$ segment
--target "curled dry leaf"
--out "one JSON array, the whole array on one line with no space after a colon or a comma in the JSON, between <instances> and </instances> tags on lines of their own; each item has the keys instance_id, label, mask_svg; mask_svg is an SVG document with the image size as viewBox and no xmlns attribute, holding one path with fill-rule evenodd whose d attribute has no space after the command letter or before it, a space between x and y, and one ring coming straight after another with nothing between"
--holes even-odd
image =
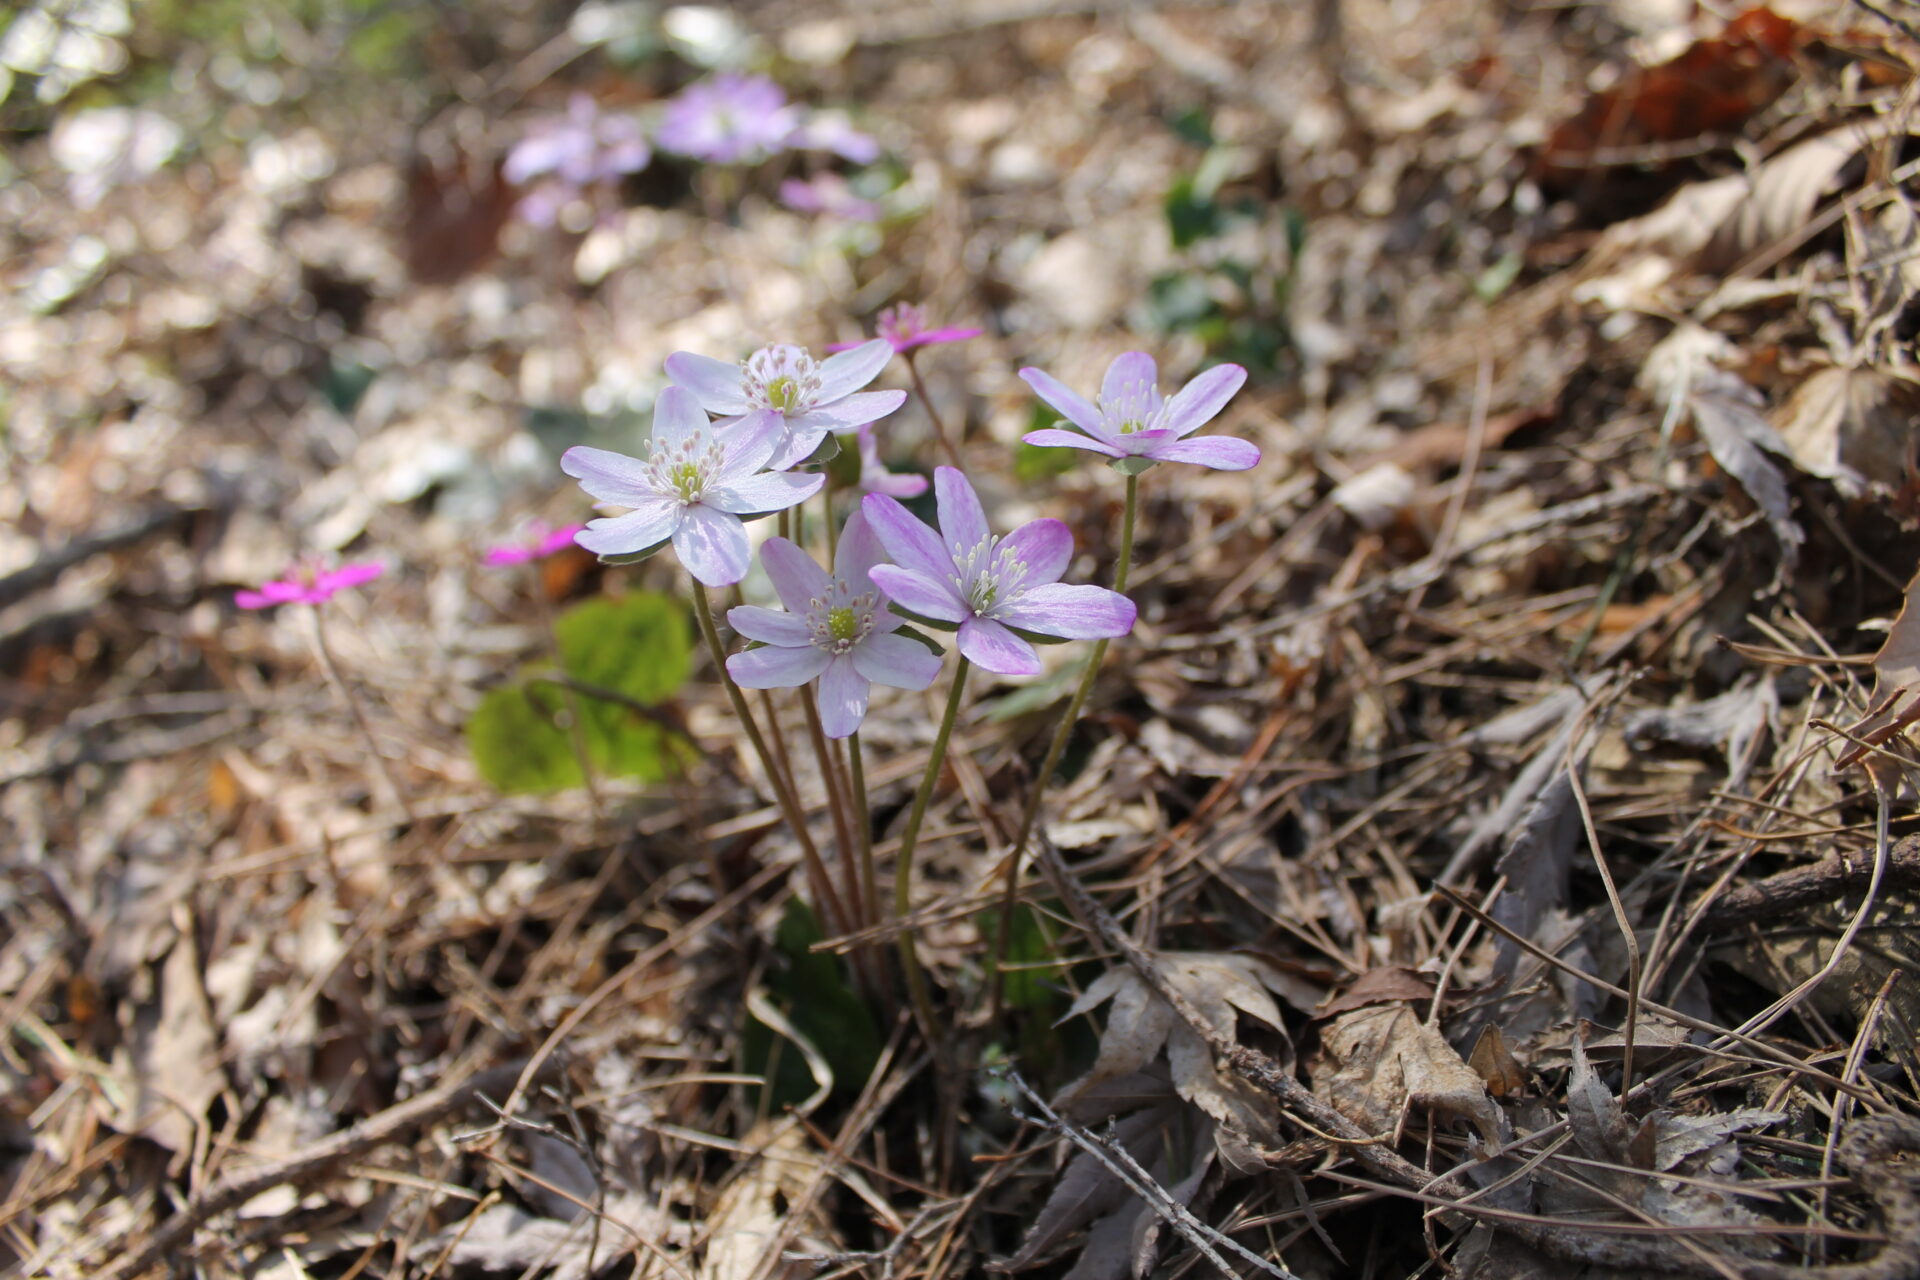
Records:
<instances>
[{"instance_id":1,"label":"curled dry leaf","mask_svg":"<svg viewBox=\"0 0 1920 1280\"><path fill-rule=\"evenodd\" d=\"M1102 1082L1142 1069L1165 1047L1176 1092L1223 1126L1216 1136L1225 1155L1238 1166L1253 1159L1244 1139L1266 1139L1278 1119L1272 1100L1236 1075L1219 1071L1207 1043L1152 992L1131 968L1121 967L1102 974L1072 1006L1062 1021L1113 1001L1095 1065L1088 1075L1062 1092L1069 1099ZM1287 994L1290 984L1267 964L1251 956L1221 953L1162 953L1156 961L1166 981L1183 995L1217 1035L1233 1039L1239 1011L1278 1029L1282 1019L1270 991Z\"/></svg>"},{"instance_id":2,"label":"curled dry leaf","mask_svg":"<svg viewBox=\"0 0 1920 1280\"><path fill-rule=\"evenodd\" d=\"M1790 574L1805 536L1793 518L1786 480L1765 453L1785 454L1788 449L1763 414L1761 395L1736 375L1713 362L1732 351L1728 341L1693 323L1682 323L1649 353L1638 382L1664 407L1678 398L1688 411L1714 459L1752 498L1781 546L1781 577Z\"/></svg>"},{"instance_id":3,"label":"curled dry leaf","mask_svg":"<svg viewBox=\"0 0 1920 1280\"><path fill-rule=\"evenodd\" d=\"M1490 1146L1505 1146L1507 1125L1480 1075L1468 1066L1436 1028L1426 1025L1407 1003L1370 1006L1345 1013L1323 1031L1321 1070L1316 1072L1316 1087L1335 1107L1376 1134L1392 1133L1399 1125L1403 1103L1467 1118Z\"/></svg>"},{"instance_id":4,"label":"curled dry leaf","mask_svg":"<svg viewBox=\"0 0 1920 1280\"><path fill-rule=\"evenodd\" d=\"M1920 384L1891 369L1826 367L1809 375L1774 415L1774 421L1794 460L1804 472L1829 480L1847 496L1856 497L1867 491L1887 493L1913 483L1920 466L1920 437L1912 426L1920 411Z\"/></svg>"},{"instance_id":5,"label":"curled dry leaf","mask_svg":"<svg viewBox=\"0 0 1920 1280\"><path fill-rule=\"evenodd\" d=\"M1757 250L1771 246L1801 231L1810 222L1821 199L1837 192L1848 164L1865 150L1908 128L1891 120L1873 120L1845 126L1794 145L1764 161L1750 180L1751 194L1737 204L1715 230L1697 265L1710 272L1726 269Z\"/></svg>"}]
</instances>

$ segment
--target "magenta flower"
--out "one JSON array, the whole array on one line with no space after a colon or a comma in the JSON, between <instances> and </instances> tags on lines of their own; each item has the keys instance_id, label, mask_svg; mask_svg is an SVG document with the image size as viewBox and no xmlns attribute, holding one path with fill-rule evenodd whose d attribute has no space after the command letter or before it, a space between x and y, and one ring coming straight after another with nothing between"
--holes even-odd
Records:
<instances>
[{"instance_id":1,"label":"magenta flower","mask_svg":"<svg viewBox=\"0 0 1920 1280\"><path fill-rule=\"evenodd\" d=\"M750 688L794 687L818 679L817 697L823 730L829 738L845 738L857 730L867 710L872 682L908 690L924 690L938 674L942 660L920 643L895 633L902 625L867 575L883 558L882 546L864 516L858 510L846 521L837 548L831 577L789 539L772 537L761 546L761 560L787 612L744 605L728 610L728 623L741 635L762 645L727 658L727 670L740 685Z\"/></svg>"},{"instance_id":2,"label":"magenta flower","mask_svg":"<svg viewBox=\"0 0 1920 1280\"><path fill-rule=\"evenodd\" d=\"M879 338L888 342L895 353L904 353L922 346L967 340L981 335L985 331L977 327L944 327L930 330L925 328L925 313L918 305L904 303L881 310L876 327ZM854 343L837 343L825 348L831 353L861 345Z\"/></svg>"},{"instance_id":3,"label":"magenta flower","mask_svg":"<svg viewBox=\"0 0 1920 1280\"><path fill-rule=\"evenodd\" d=\"M340 591L376 579L384 573L385 565L375 562L350 563L328 570L312 562L303 562L291 567L284 579L265 581L258 590L240 590L235 595L235 603L240 608L254 610L290 603L321 604Z\"/></svg>"},{"instance_id":4,"label":"magenta flower","mask_svg":"<svg viewBox=\"0 0 1920 1280\"><path fill-rule=\"evenodd\" d=\"M578 545L603 557L646 555L670 542L690 573L704 586L727 586L742 580L750 565L750 545L741 519L789 508L818 491L825 477L761 471L782 436L779 418L768 417L723 431L707 420L693 394L672 385L661 392L655 407L648 457L641 459L587 446L575 446L562 455L561 468L597 500L631 509L624 515L592 521L574 538Z\"/></svg>"},{"instance_id":5,"label":"magenta flower","mask_svg":"<svg viewBox=\"0 0 1920 1280\"><path fill-rule=\"evenodd\" d=\"M1069 639L1104 639L1128 634L1134 624L1137 608L1125 596L1097 586L1058 583L1072 555L1072 535L1060 520L1034 520L1001 539L991 534L981 505L965 475L944 465L934 471L939 533L928 528L891 497L870 493L861 506L894 564L874 566L869 576L906 614L943 629L957 627L960 653L982 668L1002 675L1032 675L1041 671L1037 655L1023 635Z\"/></svg>"},{"instance_id":6,"label":"magenta flower","mask_svg":"<svg viewBox=\"0 0 1920 1280\"><path fill-rule=\"evenodd\" d=\"M1193 441L1186 438L1213 419L1246 381L1246 369L1234 364L1221 364L1200 374L1164 401L1157 388L1157 369L1151 356L1143 352L1127 352L1114 359L1105 375L1096 406L1037 368L1023 368L1019 374L1046 403L1065 416L1078 432L1053 428L1029 432L1023 439L1031 445L1080 448L1118 459L1189 462L1216 469L1245 470L1259 463L1259 447L1241 439L1216 437Z\"/></svg>"},{"instance_id":7,"label":"magenta flower","mask_svg":"<svg viewBox=\"0 0 1920 1280\"><path fill-rule=\"evenodd\" d=\"M771 423L781 428L780 441L768 466L781 471L809 457L828 433L854 430L894 411L907 399L904 391L858 392L885 367L892 354L885 342L877 339L817 363L803 347L771 344L738 365L687 352L676 352L665 361L671 381L690 392L704 409L721 417L720 428Z\"/></svg>"},{"instance_id":8,"label":"magenta flower","mask_svg":"<svg viewBox=\"0 0 1920 1280\"><path fill-rule=\"evenodd\" d=\"M491 566L507 566L544 558L574 543L575 536L586 527L577 523L557 528L537 519L530 523L523 537L518 541L493 546L485 555L484 562Z\"/></svg>"},{"instance_id":9,"label":"magenta flower","mask_svg":"<svg viewBox=\"0 0 1920 1280\"><path fill-rule=\"evenodd\" d=\"M723 73L685 87L667 106L656 136L661 148L702 161L719 164L754 163L789 147L804 122L800 109L788 103L785 93L771 78Z\"/></svg>"},{"instance_id":10,"label":"magenta flower","mask_svg":"<svg viewBox=\"0 0 1920 1280\"><path fill-rule=\"evenodd\" d=\"M930 483L925 476L910 472L896 473L888 470L879 456L877 440L870 424L858 428L858 448L860 463L859 488L864 492L875 492L898 498L916 497L925 492Z\"/></svg>"}]
</instances>

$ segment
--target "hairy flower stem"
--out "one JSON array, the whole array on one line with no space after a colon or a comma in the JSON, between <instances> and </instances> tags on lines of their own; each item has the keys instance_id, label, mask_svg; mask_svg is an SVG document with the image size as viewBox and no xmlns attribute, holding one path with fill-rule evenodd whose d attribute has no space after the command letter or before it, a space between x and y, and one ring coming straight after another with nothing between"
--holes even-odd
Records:
<instances>
[{"instance_id":1,"label":"hairy flower stem","mask_svg":"<svg viewBox=\"0 0 1920 1280\"><path fill-rule=\"evenodd\" d=\"M833 756L823 730L814 692L804 688L799 692L810 743L814 752L827 800L842 865L844 901L848 907L850 928L854 930L864 929L870 922L864 919L853 834L844 793L841 788Z\"/></svg>"},{"instance_id":2,"label":"hairy flower stem","mask_svg":"<svg viewBox=\"0 0 1920 1280\"><path fill-rule=\"evenodd\" d=\"M692 584L697 622L729 701L776 793L776 801L799 843L810 881L826 915L837 931L846 932L848 918L806 825L804 812L787 780L775 765L773 756L740 689L726 668L725 652L720 640L706 589L696 578Z\"/></svg>"},{"instance_id":3,"label":"hairy flower stem","mask_svg":"<svg viewBox=\"0 0 1920 1280\"><path fill-rule=\"evenodd\" d=\"M570 745L581 770L591 812L597 823L604 815L595 773L588 753L582 704L577 690L563 681L560 686L568 719L568 736ZM528 561L530 586L549 651L549 655L556 669L565 675L566 668L551 602L547 596L539 559Z\"/></svg>"},{"instance_id":4,"label":"hairy flower stem","mask_svg":"<svg viewBox=\"0 0 1920 1280\"><path fill-rule=\"evenodd\" d=\"M901 924L897 943L912 1002L928 1044L937 1046L946 1040L935 1014L925 976L918 963L912 929L904 924L911 910L913 857L920 830L942 767L962 699L970 662L963 656L958 663L946 707L936 735L929 763L914 798L895 863L895 917Z\"/></svg>"},{"instance_id":5,"label":"hairy flower stem","mask_svg":"<svg viewBox=\"0 0 1920 1280\"><path fill-rule=\"evenodd\" d=\"M904 357L915 393L926 411L933 426L939 443L952 467L963 469L963 464L955 443L947 433L943 421L935 408L915 362L914 353L908 350Z\"/></svg>"},{"instance_id":6,"label":"hairy flower stem","mask_svg":"<svg viewBox=\"0 0 1920 1280\"><path fill-rule=\"evenodd\" d=\"M1004 973L1017 897L1020 865L1046 791L1100 671L1110 641L1103 639L1096 641L1087 658L1086 669L1058 725L1033 785L1012 847L1004 861L1005 877L999 921L990 1011L997 1017L1003 992ZM1114 592L1124 593L1130 572L1138 503L1138 475L1127 475L1119 558L1115 570Z\"/></svg>"},{"instance_id":7,"label":"hairy flower stem","mask_svg":"<svg viewBox=\"0 0 1920 1280\"><path fill-rule=\"evenodd\" d=\"M874 864L872 842L872 819L861 743L857 730L848 737L850 772L850 793L856 822L866 919L876 924L880 918L876 871Z\"/></svg>"},{"instance_id":8,"label":"hairy flower stem","mask_svg":"<svg viewBox=\"0 0 1920 1280\"><path fill-rule=\"evenodd\" d=\"M376 791L385 791L384 800L400 810L409 825L414 825L417 819L376 740L360 700L341 676L325 637L318 606L309 606L305 611L308 637L325 677L348 710L365 744L375 769Z\"/></svg>"}]
</instances>

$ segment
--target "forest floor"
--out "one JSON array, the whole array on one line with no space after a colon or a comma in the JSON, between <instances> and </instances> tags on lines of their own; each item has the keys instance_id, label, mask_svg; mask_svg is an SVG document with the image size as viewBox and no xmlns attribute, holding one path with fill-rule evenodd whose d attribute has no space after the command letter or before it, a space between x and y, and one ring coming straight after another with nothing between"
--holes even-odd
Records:
<instances>
[{"instance_id":1,"label":"forest floor","mask_svg":"<svg viewBox=\"0 0 1920 1280\"><path fill-rule=\"evenodd\" d=\"M1901 4L1498 3L1494 1L761 3L711 9L485 3L136 7L104 77L39 102L16 58L0 188L0 1270L25 1277L962 1277L1001 1267L1036 1276L1920 1276L1919 835L1895 692L1920 679L1919 519L1912 341L1920 322L1920 37ZM999 529L1051 515L1076 535L1075 580L1109 582L1120 552L1121 478L1019 437L1052 423L1016 370L1033 365L1086 390L1120 351L1148 350L1174 384L1223 359L1251 376L1212 429L1262 447L1250 472L1163 466L1144 476L1129 591L1140 621L1108 654L1004 914L1003 869L1085 646L1050 649L1037 679L977 679L932 794L909 892L936 1025L915 1020L894 966L897 919L843 935L802 873L803 852L702 653L607 659L623 731L679 741L679 767L543 789L530 735L477 762L468 722L545 658L549 622L687 599L672 556L611 568L572 548L525 571L482 563L528 521L588 518L558 452L583 441L635 451L669 354L859 340L898 302L985 334L918 354L926 391L882 426L894 470L931 472L937 409ZM885 152L851 178L877 217L796 213L780 182L850 166L816 152L722 173L666 158L598 193L597 218L533 226L500 162L575 92L642 114L699 76L701 60L771 68L798 103L845 109ZM882 896L941 709L943 687L877 696L861 735ZM242 611L233 596L315 552L386 567L321 610ZM161 163L77 169L69 116L108 105L154 113ZM840 870L825 784L798 745L792 767L814 842ZM770 704L800 744L798 702Z\"/></svg>"}]
</instances>

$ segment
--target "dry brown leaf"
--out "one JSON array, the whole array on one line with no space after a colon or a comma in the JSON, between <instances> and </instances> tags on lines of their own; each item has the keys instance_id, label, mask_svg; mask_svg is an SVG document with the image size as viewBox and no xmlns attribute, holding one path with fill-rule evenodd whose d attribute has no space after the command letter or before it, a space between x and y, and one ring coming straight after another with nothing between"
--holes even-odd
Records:
<instances>
[{"instance_id":1,"label":"dry brown leaf","mask_svg":"<svg viewBox=\"0 0 1920 1280\"><path fill-rule=\"evenodd\" d=\"M1740 202L1718 227L1697 265L1711 272L1727 268L1758 249L1765 248L1798 232L1809 223L1820 200L1836 192L1841 173L1855 156L1906 128L1890 119L1852 124L1802 142L1766 160L1752 177L1750 197Z\"/></svg>"},{"instance_id":2,"label":"dry brown leaf","mask_svg":"<svg viewBox=\"0 0 1920 1280\"><path fill-rule=\"evenodd\" d=\"M1398 1003L1368 1007L1346 1013L1323 1031L1323 1064L1332 1069L1317 1081L1317 1090L1340 1110L1375 1133L1391 1133L1398 1126L1404 1101L1471 1120L1485 1141L1494 1146L1504 1146L1503 1118L1480 1076L1467 1065L1436 1028L1426 1025L1409 1005Z\"/></svg>"},{"instance_id":3,"label":"dry brown leaf","mask_svg":"<svg viewBox=\"0 0 1920 1280\"><path fill-rule=\"evenodd\" d=\"M1867 491L1894 492L1915 477L1920 438L1913 425L1920 414L1920 385L1894 370L1876 367L1825 367L1807 377L1772 417L1795 462L1807 473L1829 480L1850 497Z\"/></svg>"},{"instance_id":4,"label":"dry brown leaf","mask_svg":"<svg viewBox=\"0 0 1920 1280\"><path fill-rule=\"evenodd\" d=\"M128 1052L125 1065L132 1084L113 1123L123 1132L138 1132L174 1152L176 1167L193 1154L197 1134L203 1129L209 1104L227 1087L219 1059L219 1045L202 979L190 916L159 970L159 1003L136 1011L127 1032Z\"/></svg>"},{"instance_id":5,"label":"dry brown leaf","mask_svg":"<svg viewBox=\"0 0 1920 1280\"><path fill-rule=\"evenodd\" d=\"M1491 1096L1495 1098L1514 1096L1526 1091L1529 1077L1511 1051L1499 1026L1489 1023L1481 1032L1468 1059L1468 1065L1482 1080Z\"/></svg>"},{"instance_id":6,"label":"dry brown leaf","mask_svg":"<svg viewBox=\"0 0 1920 1280\"><path fill-rule=\"evenodd\" d=\"M748 1134L745 1146L763 1152L745 1173L722 1190L707 1219L708 1241L698 1280L771 1280L776 1277L810 1277L814 1269L805 1262L780 1262L770 1257L783 1233L789 1208L804 1201L816 1164L809 1151L803 1127L783 1120L776 1129L764 1123ZM807 1226L816 1228L823 1224L814 1221Z\"/></svg>"},{"instance_id":7,"label":"dry brown leaf","mask_svg":"<svg viewBox=\"0 0 1920 1280\"><path fill-rule=\"evenodd\" d=\"M1331 998L1317 1010L1318 1016L1329 1017L1369 1005L1398 1000L1424 1001L1432 998L1435 987L1434 976L1400 966L1382 966L1363 973L1346 990Z\"/></svg>"}]
</instances>

